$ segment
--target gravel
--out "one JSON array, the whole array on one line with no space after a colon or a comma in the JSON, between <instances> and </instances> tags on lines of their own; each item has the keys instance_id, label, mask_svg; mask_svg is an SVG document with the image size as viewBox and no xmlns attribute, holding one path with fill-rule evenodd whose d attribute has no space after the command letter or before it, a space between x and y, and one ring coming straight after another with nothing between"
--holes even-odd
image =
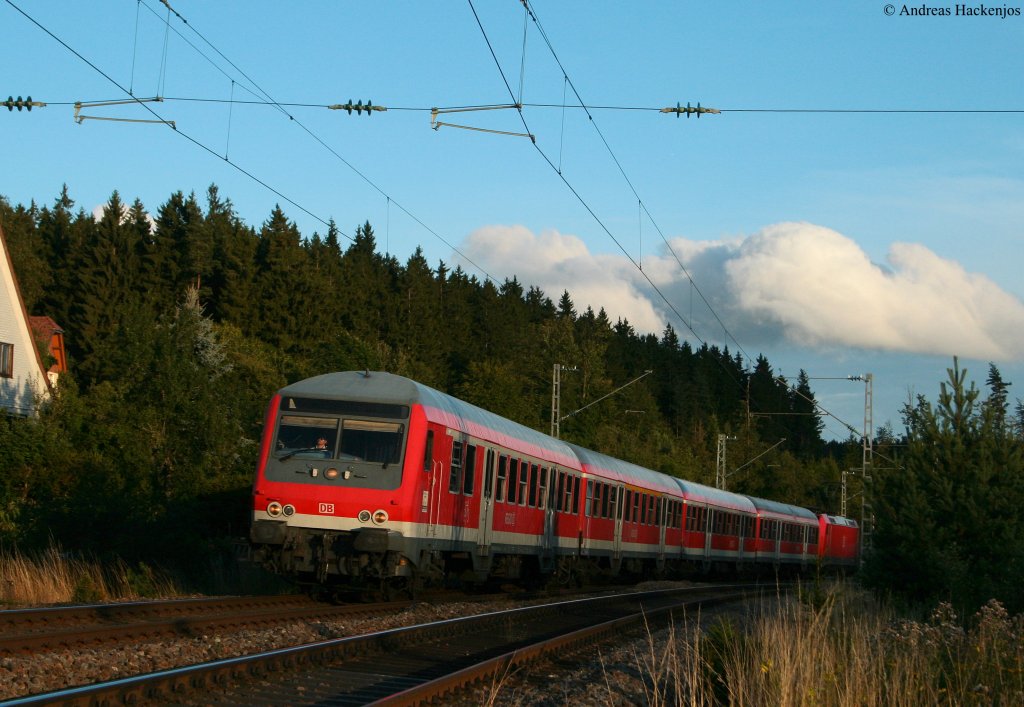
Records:
<instances>
[{"instance_id":1,"label":"gravel","mask_svg":"<svg viewBox=\"0 0 1024 707\"><path fill-rule=\"evenodd\" d=\"M302 644L452 618L523 605L511 600L494 603L467 602L419 603L397 614L377 617L348 617L336 620L294 622L276 627L150 642L58 650L0 659L0 699L8 699L204 662ZM482 688L467 696L465 704L526 705L600 704L609 705L647 704L641 656L651 654L651 640L661 646L671 638L666 630L625 640L616 647L582 651L560 664L546 663L532 666L502 680L499 689ZM701 618L703 623L719 612L738 610L717 609Z\"/></svg>"}]
</instances>

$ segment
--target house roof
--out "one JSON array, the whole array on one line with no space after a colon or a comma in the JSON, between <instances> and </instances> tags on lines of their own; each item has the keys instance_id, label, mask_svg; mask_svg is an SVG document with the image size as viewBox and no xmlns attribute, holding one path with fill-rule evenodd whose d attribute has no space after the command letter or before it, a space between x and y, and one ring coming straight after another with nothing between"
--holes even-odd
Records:
<instances>
[{"instance_id":1,"label":"house roof","mask_svg":"<svg viewBox=\"0 0 1024 707\"><path fill-rule=\"evenodd\" d=\"M28 318L30 327L38 337L44 337L48 338L57 333L64 333L63 328L58 325L53 319L48 316L29 316Z\"/></svg>"}]
</instances>

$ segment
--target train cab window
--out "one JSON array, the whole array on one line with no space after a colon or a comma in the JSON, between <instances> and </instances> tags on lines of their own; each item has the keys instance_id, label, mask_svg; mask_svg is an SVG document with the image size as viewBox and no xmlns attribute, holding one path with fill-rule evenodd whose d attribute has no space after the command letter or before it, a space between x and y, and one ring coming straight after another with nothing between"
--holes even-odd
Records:
<instances>
[{"instance_id":1,"label":"train cab window","mask_svg":"<svg viewBox=\"0 0 1024 707\"><path fill-rule=\"evenodd\" d=\"M497 477L496 501L499 502L504 501L508 469L508 457L502 454L499 458Z\"/></svg>"},{"instance_id":2,"label":"train cab window","mask_svg":"<svg viewBox=\"0 0 1024 707\"><path fill-rule=\"evenodd\" d=\"M433 451L434 433L432 430L428 430L426 437L425 451L424 452L423 467L424 471L428 472L432 471L433 461Z\"/></svg>"},{"instance_id":3,"label":"train cab window","mask_svg":"<svg viewBox=\"0 0 1024 707\"><path fill-rule=\"evenodd\" d=\"M276 455L280 459L296 457L301 458L333 458L337 444L339 420L335 418L289 415L281 415L276 444Z\"/></svg>"},{"instance_id":4,"label":"train cab window","mask_svg":"<svg viewBox=\"0 0 1024 707\"><path fill-rule=\"evenodd\" d=\"M449 493L458 493L461 485L461 474L463 459L463 443L459 441L453 441L449 477Z\"/></svg>"},{"instance_id":5,"label":"train cab window","mask_svg":"<svg viewBox=\"0 0 1024 707\"><path fill-rule=\"evenodd\" d=\"M509 459L507 503L511 504L515 504L517 499L518 482L517 477L519 465L519 461L516 459Z\"/></svg>"},{"instance_id":6,"label":"train cab window","mask_svg":"<svg viewBox=\"0 0 1024 707\"><path fill-rule=\"evenodd\" d=\"M530 468L529 487L529 506L533 507L537 507L538 477L538 465L532 464Z\"/></svg>"},{"instance_id":7,"label":"train cab window","mask_svg":"<svg viewBox=\"0 0 1024 707\"><path fill-rule=\"evenodd\" d=\"M339 459L349 458L383 464L392 464L400 462L404 428L401 423L373 420L343 419Z\"/></svg>"},{"instance_id":8,"label":"train cab window","mask_svg":"<svg viewBox=\"0 0 1024 707\"><path fill-rule=\"evenodd\" d=\"M477 451L477 447L473 445L466 445L466 459L464 469L462 490L464 495L470 496L473 494L476 463Z\"/></svg>"}]
</instances>

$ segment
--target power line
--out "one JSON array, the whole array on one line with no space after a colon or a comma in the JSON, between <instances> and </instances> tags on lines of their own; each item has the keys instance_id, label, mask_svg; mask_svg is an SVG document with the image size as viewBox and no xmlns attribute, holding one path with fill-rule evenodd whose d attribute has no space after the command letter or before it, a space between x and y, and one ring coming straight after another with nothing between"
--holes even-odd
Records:
<instances>
[{"instance_id":1,"label":"power line","mask_svg":"<svg viewBox=\"0 0 1024 707\"><path fill-rule=\"evenodd\" d=\"M745 108L718 108L714 109L700 108L702 112L715 111L721 113L816 114L876 114L880 115L949 114L977 115L1024 114L1024 108L1008 108L1004 109L986 108L964 109L928 108L786 108L749 107ZM515 102L523 108L532 108L568 110L664 113L676 113L675 107L576 104L572 105L547 103ZM253 100L174 96L163 96L165 101L199 102L221 104L261 105L277 107L314 108L331 109L335 104L328 102L289 102L268 100ZM505 104L460 104L449 106L387 106L385 110L396 112L421 112L428 113L435 109L447 110L495 108ZM74 101L50 101L50 105L71 105ZM681 106L679 110L685 114L687 106ZM697 107L690 110L696 114ZM243 86L250 93L254 92Z\"/></svg>"},{"instance_id":2,"label":"power line","mask_svg":"<svg viewBox=\"0 0 1024 707\"><path fill-rule=\"evenodd\" d=\"M542 157L601 228L639 272L666 305L701 344L708 345L674 305L609 229L589 204L575 188L534 139L532 143ZM515 103L515 96L494 51L493 47L472 0L467 0L501 77L511 98ZM547 45L560 69L567 84L571 87L581 106L585 105L579 94L557 56L541 25L527 2L523 0L542 37ZM642 205L642 201L608 143L594 121L593 116L588 113L589 120L599 135L633 193ZM737 386L743 389L742 383L734 377L732 373L721 360L716 359L721 367ZM516 105L521 122L527 133L532 134L523 114L522 105ZM722 323L724 330L749 360L750 358ZM715 313L709 302L701 295L703 300L710 310ZM683 268L690 282L695 286L692 279ZM660 234L662 229L652 220ZM716 319L722 324L716 313Z\"/></svg>"},{"instance_id":3,"label":"power line","mask_svg":"<svg viewBox=\"0 0 1024 707\"><path fill-rule=\"evenodd\" d=\"M393 204L410 218L447 246L480 272L488 279L495 280L488 272L411 212L328 144L317 134L283 108L285 106L274 99L241 69L227 57L178 12L171 10L183 23L250 83L261 94L293 122L297 125L319 144L382 196L386 198L388 205ZM159 0L164 4L170 9L168 0ZM362 106L363 110L371 111L371 106ZM350 114L353 107L350 99L348 107ZM337 108L347 108L340 104Z\"/></svg>"},{"instance_id":4,"label":"power line","mask_svg":"<svg viewBox=\"0 0 1024 707\"><path fill-rule=\"evenodd\" d=\"M133 96L134 102L142 107L160 121L168 125L170 129L195 145L227 163L246 176L324 225L329 226L326 221L266 182L245 169L236 163L218 154L207 146L178 128L156 112L144 101ZM131 93L114 79L18 6L11 0L5 0L8 4L28 20L124 93L131 97ZM351 240L346 234L342 234Z\"/></svg>"},{"instance_id":5,"label":"power line","mask_svg":"<svg viewBox=\"0 0 1024 707\"><path fill-rule=\"evenodd\" d=\"M265 181L245 169L225 155L221 155L195 138L181 130L174 122L164 118L147 104L152 99L139 99L109 75L26 12L11 0L5 1L28 20L121 91L131 97L129 101L117 101L140 105L156 118L158 122L166 124L178 134L202 149L222 160L258 184L329 228L330 224L322 218ZM246 74L221 53L164 0L161 0L180 20L208 44L266 98L265 104L275 106L301 127L322 146L330 152L388 200L389 205L393 203L410 218L451 249L489 279L494 280L492 276L465 254L393 198L304 125L288 112ZM338 233L350 241L355 241L352 237L335 226ZM184 40L209 61L214 63L193 44ZM83 105L83 101L76 101L69 105ZM363 110L368 110L367 106L363 106ZM152 13L152 8L147 7Z\"/></svg>"}]
</instances>

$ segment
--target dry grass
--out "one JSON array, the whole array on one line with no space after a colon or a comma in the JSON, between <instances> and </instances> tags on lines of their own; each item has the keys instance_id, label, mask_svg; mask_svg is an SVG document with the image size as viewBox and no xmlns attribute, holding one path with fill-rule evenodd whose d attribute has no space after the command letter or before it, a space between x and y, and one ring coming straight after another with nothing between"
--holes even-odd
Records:
<instances>
[{"instance_id":1,"label":"dry grass","mask_svg":"<svg viewBox=\"0 0 1024 707\"><path fill-rule=\"evenodd\" d=\"M636 657L646 676L647 688L642 705L824 705L833 706L1002 705L1024 705L1024 616L1009 617L998 601L989 603L963 627L948 605L941 605L927 621L899 620L864 593L840 584L816 598L784 597L765 604L746 626L722 621L703 632L696 626L674 630L667 641L651 640L649 654Z\"/></svg>"},{"instance_id":2,"label":"dry grass","mask_svg":"<svg viewBox=\"0 0 1024 707\"><path fill-rule=\"evenodd\" d=\"M121 561L105 564L72 557L53 547L36 555L23 555L5 551L0 553L0 604L12 606L32 606L67 603L84 603L150 597L168 597L181 595L173 580L145 565L133 567Z\"/></svg>"}]
</instances>

